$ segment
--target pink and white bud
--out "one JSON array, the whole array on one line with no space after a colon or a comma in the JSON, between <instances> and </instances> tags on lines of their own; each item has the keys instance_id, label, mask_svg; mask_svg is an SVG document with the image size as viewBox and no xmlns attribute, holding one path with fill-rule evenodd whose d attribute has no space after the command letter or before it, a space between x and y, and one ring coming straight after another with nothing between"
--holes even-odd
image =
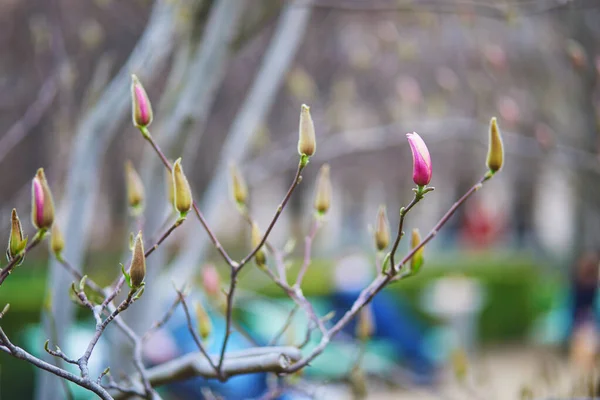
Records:
<instances>
[{"instance_id":1,"label":"pink and white bud","mask_svg":"<svg viewBox=\"0 0 600 400\"><path fill-rule=\"evenodd\" d=\"M143 86L136 75L132 75L131 93L132 97L132 117L134 125L139 128L143 128L148 126L151 124L153 117L153 113L150 101Z\"/></svg>"},{"instance_id":2,"label":"pink and white bud","mask_svg":"<svg viewBox=\"0 0 600 400\"><path fill-rule=\"evenodd\" d=\"M48 229L52 226L54 219L54 205L52 195L44 173L44 169L40 168L37 173L32 182L32 224L38 229Z\"/></svg>"},{"instance_id":3,"label":"pink and white bud","mask_svg":"<svg viewBox=\"0 0 600 400\"><path fill-rule=\"evenodd\" d=\"M426 186L430 182L432 175L432 170L430 154L425 143L419 135L415 132L406 134L412 152L413 160L413 181L419 186Z\"/></svg>"}]
</instances>

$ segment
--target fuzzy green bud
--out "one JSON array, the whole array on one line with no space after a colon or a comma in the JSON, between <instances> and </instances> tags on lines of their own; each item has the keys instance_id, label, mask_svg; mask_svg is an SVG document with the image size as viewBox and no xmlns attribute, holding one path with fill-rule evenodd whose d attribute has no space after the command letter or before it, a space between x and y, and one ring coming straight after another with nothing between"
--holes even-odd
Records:
<instances>
[{"instance_id":1,"label":"fuzzy green bud","mask_svg":"<svg viewBox=\"0 0 600 400\"><path fill-rule=\"evenodd\" d=\"M314 207L319 215L323 215L329 210L331 203L331 195L332 191L330 177L330 168L328 164L324 164L321 168L318 175L315 195L314 202Z\"/></svg>"},{"instance_id":2,"label":"fuzzy green bud","mask_svg":"<svg viewBox=\"0 0 600 400\"><path fill-rule=\"evenodd\" d=\"M131 161L127 160L125 164L125 178L127 195L128 203L129 207L136 212L140 212L143 208L144 198L144 187L141 179L139 175L135 169Z\"/></svg>"},{"instance_id":3,"label":"fuzzy green bud","mask_svg":"<svg viewBox=\"0 0 600 400\"><path fill-rule=\"evenodd\" d=\"M139 288L142 284L144 280L146 273L146 262L143 241L141 230L136 237L135 240L132 252L132 258L129 271L131 283L132 288Z\"/></svg>"},{"instance_id":4,"label":"fuzzy green bud","mask_svg":"<svg viewBox=\"0 0 600 400\"><path fill-rule=\"evenodd\" d=\"M195 312L198 326L198 330L200 335L203 340L206 340L210 335L212 331L212 324L210 319L207 313L200 301L195 303Z\"/></svg>"},{"instance_id":5,"label":"fuzzy green bud","mask_svg":"<svg viewBox=\"0 0 600 400\"><path fill-rule=\"evenodd\" d=\"M502 168L503 164L504 156L503 143L501 135L499 128L497 124L497 120L494 116L490 121L489 134L489 144L487 157L486 164L489 170L493 173L497 172Z\"/></svg>"},{"instance_id":6,"label":"fuzzy green bud","mask_svg":"<svg viewBox=\"0 0 600 400\"><path fill-rule=\"evenodd\" d=\"M358 320L356 328L356 335L360 340L365 341L371 338L373 334L375 329L373 316L371 307L368 303L359 311Z\"/></svg>"},{"instance_id":7,"label":"fuzzy green bud","mask_svg":"<svg viewBox=\"0 0 600 400\"><path fill-rule=\"evenodd\" d=\"M236 165L232 163L230 166L231 184L231 193L234 200L238 205L242 206L247 204L248 191L247 185L243 176L240 172Z\"/></svg>"},{"instance_id":8,"label":"fuzzy green bud","mask_svg":"<svg viewBox=\"0 0 600 400\"><path fill-rule=\"evenodd\" d=\"M174 199L174 207L182 216L188 213L192 205L192 194L190 186L181 166L181 157L174 162L172 170L172 176Z\"/></svg>"},{"instance_id":9,"label":"fuzzy green bud","mask_svg":"<svg viewBox=\"0 0 600 400\"><path fill-rule=\"evenodd\" d=\"M310 112L310 107L304 104L301 106L301 110L299 126L299 133L298 150L299 154L310 157L315 153L316 149L316 142L314 125L312 119Z\"/></svg>"},{"instance_id":10,"label":"fuzzy green bud","mask_svg":"<svg viewBox=\"0 0 600 400\"><path fill-rule=\"evenodd\" d=\"M251 244L253 249L257 247L261 243L263 236L257 224L254 222L252 223L251 240ZM264 267L266 264L266 254L262 246L255 254L255 261L259 267Z\"/></svg>"},{"instance_id":11,"label":"fuzzy green bud","mask_svg":"<svg viewBox=\"0 0 600 400\"><path fill-rule=\"evenodd\" d=\"M410 267L411 275L414 275L418 273L424 261L423 253L424 251L424 247L422 247L416 251L410 261ZM415 228L412 232L411 237L411 249L413 249L420 245L421 242L421 238L419 230Z\"/></svg>"},{"instance_id":12,"label":"fuzzy green bud","mask_svg":"<svg viewBox=\"0 0 600 400\"><path fill-rule=\"evenodd\" d=\"M11 261L21 253L25 249L27 242L27 238L23 234L21 223L15 208L13 209L11 215L11 228L8 245L7 251L6 255L8 260Z\"/></svg>"},{"instance_id":13,"label":"fuzzy green bud","mask_svg":"<svg viewBox=\"0 0 600 400\"><path fill-rule=\"evenodd\" d=\"M51 250L57 258L60 258L65 245L64 240L62 233L59 228L57 223L54 223L51 229L50 244L50 248Z\"/></svg>"},{"instance_id":14,"label":"fuzzy green bud","mask_svg":"<svg viewBox=\"0 0 600 400\"><path fill-rule=\"evenodd\" d=\"M390 231L389 224L386 212L385 206L381 205L379 208L377 216L376 226L374 234L375 243L377 250L381 251L385 249L389 245L390 239Z\"/></svg>"}]
</instances>

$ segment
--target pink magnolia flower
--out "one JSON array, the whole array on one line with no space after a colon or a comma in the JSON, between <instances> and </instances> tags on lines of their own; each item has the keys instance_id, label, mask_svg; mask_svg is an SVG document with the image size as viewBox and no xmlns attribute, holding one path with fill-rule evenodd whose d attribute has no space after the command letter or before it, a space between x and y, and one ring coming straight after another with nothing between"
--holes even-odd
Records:
<instances>
[{"instance_id":1,"label":"pink magnolia flower","mask_svg":"<svg viewBox=\"0 0 600 400\"><path fill-rule=\"evenodd\" d=\"M426 186L430 182L432 175L431 159L429 152L425 143L419 135L415 132L406 134L412 152L413 160L413 181L420 186Z\"/></svg>"}]
</instances>

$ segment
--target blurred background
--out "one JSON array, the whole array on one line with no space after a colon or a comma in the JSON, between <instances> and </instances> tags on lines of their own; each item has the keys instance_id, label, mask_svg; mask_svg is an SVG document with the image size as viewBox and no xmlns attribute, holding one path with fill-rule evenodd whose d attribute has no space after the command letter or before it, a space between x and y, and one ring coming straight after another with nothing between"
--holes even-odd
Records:
<instances>
[{"instance_id":1,"label":"blurred background","mask_svg":"<svg viewBox=\"0 0 600 400\"><path fill-rule=\"evenodd\" d=\"M0 0L0 212L1 240L8 240L10 211L15 206L25 222L30 211L30 181L38 167L44 167L60 211L57 220L66 238L65 258L104 285L116 279L129 253L128 236L142 224L146 237L154 237L169 216L164 168L130 121L130 73L139 75L152 101L156 119L150 129L170 159L180 157L202 210L229 252L238 258L250 251L249 230L228 195L228 164L236 161L250 185L252 215L265 228L293 179L297 161L297 127L301 103L310 104L319 144L301 183L270 238L277 247L296 245L290 254L290 270L297 270L311 217L314 182L320 164L331 164L334 200L325 224L315 239L312 264L302 287L322 315L334 310L337 320L375 274L372 228L379 205L386 204L392 230L397 226L400 207L412 199L411 156L404 133L417 131L432 152L434 190L409 216L406 229L419 228L424 234L484 172L489 119L497 116L506 149L505 168L463 207L425 251L426 262L420 275L387 288L373 303L375 334L366 344L357 345L353 325L301 376L294 377L298 388L285 391L286 398L449 398L524 399L597 393L597 376L590 375L596 363L597 335L596 305L600 242L600 3L596 0L155 0ZM0 289L0 305L12 304L1 324L13 341L41 357L45 339L51 337L74 355L93 331L93 318L69 299L70 278L44 249L37 249ZM195 219L188 220L149 262L146 295L124 317L142 334L175 297L171 282L195 282L192 295L209 303L202 289L202 271L213 264L226 284L228 272ZM265 345L284 323L294 304L255 267L243 272L235 317L253 341ZM59 380L0 353L0 399L68 399ZM262 397L269 388L271 377L251 375L224 385L195 380L165 388L165 399ZM146 350L145 359L151 365L195 349L178 313ZM110 328L95 356L99 372L110 364L114 374L130 372L129 343ZM130 159L144 179L147 201L143 218L133 218L127 209L123 165ZM302 342L307 322L300 311L281 343ZM216 352L224 327L219 307L208 307L215 327L209 347ZM232 346L248 347L249 339L235 332ZM90 398L71 387L73 398Z\"/></svg>"}]
</instances>

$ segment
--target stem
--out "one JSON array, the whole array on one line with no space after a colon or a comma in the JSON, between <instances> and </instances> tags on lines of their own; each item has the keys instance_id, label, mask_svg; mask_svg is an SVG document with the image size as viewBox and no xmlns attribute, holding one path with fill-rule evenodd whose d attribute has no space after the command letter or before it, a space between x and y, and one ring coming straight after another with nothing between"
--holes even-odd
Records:
<instances>
[{"instance_id":1,"label":"stem","mask_svg":"<svg viewBox=\"0 0 600 400\"><path fill-rule=\"evenodd\" d=\"M99 385L92 381L86 378L78 376L44 361L32 355L21 348L11 343L4 331L0 327L0 342L6 347L0 347L4 351L19 359L24 360L37 367L53 374L59 377L70 381L97 394L102 400L113 400L109 393Z\"/></svg>"},{"instance_id":2,"label":"stem","mask_svg":"<svg viewBox=\"0 0 600 400\"><path fill-rule=\"evenodd\" d=\"M291 324L295 315L299 308L297 304L290 312L285 322L282 327L274 336L269 342L268 345L269 346L275 345L277 342L289 327Z\"/></svg>"},{"instance_id":3,"label":"stem","mask_svg":"<svg viewBox=\"0 0 600 400\"><path fill-rule=\"evenodd\" d=\"M184 294L179 290L176 289L180 301L183 307L186 317L189 330L199 350L205 358L206 358L210 365L215 371L220 376L219 370L220 366L218 367L215 365L211 357L209 356L196 331L194 328L188 306L187 305Z\"/></svg>"},{"instance_id":4,"label":"stem","mask_svg":"<svg viewBox=\"0 0 600 400\"><path fill-rule=\"evenodd\" d=\"M419 245L414 248L400 261L398 265L394 267L396 271L399 271L402 266L412 258L416 252L426 245L431 240L436 236L439 231L447 222L462 204L474 193L482 187L483 183L490 179L492 175L486 174L462 196L459 200L455 202L442 218L438 222Z\"/></svg>"},{"instance_id":5,"label":"stem","mask_svg":"<svg viewBox=\"0 0 600 400\"><path fill-rule=\"evenodd\" d=\"M0 271L0 285L2 285L5 280L16 266L25 256L28 252L42 241L44 236L45 232L39 233L43 231L38 231L31 242L26 247L21 254L11 260L7 266Z\"/></svg>"},{"instance_id":6,"label":"stem","mask_svg":"<svg viewBox=\"0 0 600 400\"><path fill-rule=\"evenodd\" d=\"M89 378L89 373L87 365L95 346L106 328L111 321L120 313L128 308L135 300L134 296L135 292L131 290L126 298L104 321L100 324L96 326L96 331L94 335L89 343L87 348L83 356L78 359L77 361L82 373L83 378Z\"/></svg>"},{"instance_id":7,"label":"stem","mask_svg":"<svg viewBox=\"0 0 600 400\"><path fill-rule=\"evenodd\" d=\"M394 260L395 254L399 245L400 241L404 234L403 231L403 226L405 217L412 207L418 203L423 197L417 192L415 192L415 196L407 206L402 208L400 212L400 217L397 235L394 244L390 253L390 263L393 267L395 265Z\"/></svg>"},{"instance_id":8,"label":"stem","mask_svg":"<svg viewBox=\"0 0 600 400\"><path fill-rule=\"evenodd\" d=\"M278 207L276 212L260 242L248 255L241 260L239 264L239 269L243 266L260 250L267 240L269 235L271 231L274 227L278 219L289 200L293 192L298 185L302 181L301 172L305 168L306 164L301 161L298 165L296 173L294 179L283 200Z\"/></svg>"},{"instance_id":9,"label":"stem","mask_svg":"<svg viewBox=\"0 0 600 400\"><path fill-rule=\"evenodd\" d=\"M312 245L313 240L317 233L320 226L319 220L315 217L308 235L305 238L305 244L304 257L303 264L298 274L294 287L298 288L301 286L304 276L307 271L311 261Z\"/></svg>"},{"instance_id":10,"label":"stem","mask_svg":"<svg viewBox=\"0 0 600 400\"><path fill-rule=\"evenodd\" d=\"M442 227L446 224L449 219L466 200L481 187L484 182L491 178L491 174L486 174L474 185L456 202L451 207L432 229L424 240L407 254L400 263L391 270L389 274L380 275L376 278L362 291L352 306L336 324L324 334L318 346L313 349L311 353L285 371L291 373L295 372L301 369L309 363L320 354L321 354L333 337L346 325L351 321L362 308L371 301L374 296L393 280L397 280L405 275L396 275L402 266L413 257L415 253L432 239Z\"/></svg>"},{"instance_id":11,"label":"stem","mask_svg":"<svg viewBox=\"0 0 600 400\"><path fill-rule=\"evenodd\" d=\"M159 239L150 249L146 251L145 256L146 258L155 251L162 242L179 226L185 221L185 217L182 218L180 217L169 228Z\"/></svg>"},{"instance_id":12,"label":"stem","mask_svg":"<svg viewBox=\"0 0 600 400\"><path fill-rule=\"evenodd\" d=\"M223 363L224 359L228 341L231 334L232 316L233 302L234 294L237 283L237 275L241 268L233 268L232 266L231 271L230 287L227 295L226 312L226 327L220 353L219 360L217 368L217 374L221 380L225 381L226 377L222 374Z\"/></svg>"},{"instance_id":13,"label":"stem","mask_svg":"<svg viewBox=\"0 0 600 400\"><path fill-rule=\"evenodd\" d=\"M201 212L194 199L192 206L200 222L207 233L214 246L224 259L228 265L233 266L236 264L227 253L208 224L205 218ZM172 171L172 166L160 148L151 135L147 128L143 127L140 130L145 139L149 142L165 166L170 171Z\"/></svg>"}]
</instances>

